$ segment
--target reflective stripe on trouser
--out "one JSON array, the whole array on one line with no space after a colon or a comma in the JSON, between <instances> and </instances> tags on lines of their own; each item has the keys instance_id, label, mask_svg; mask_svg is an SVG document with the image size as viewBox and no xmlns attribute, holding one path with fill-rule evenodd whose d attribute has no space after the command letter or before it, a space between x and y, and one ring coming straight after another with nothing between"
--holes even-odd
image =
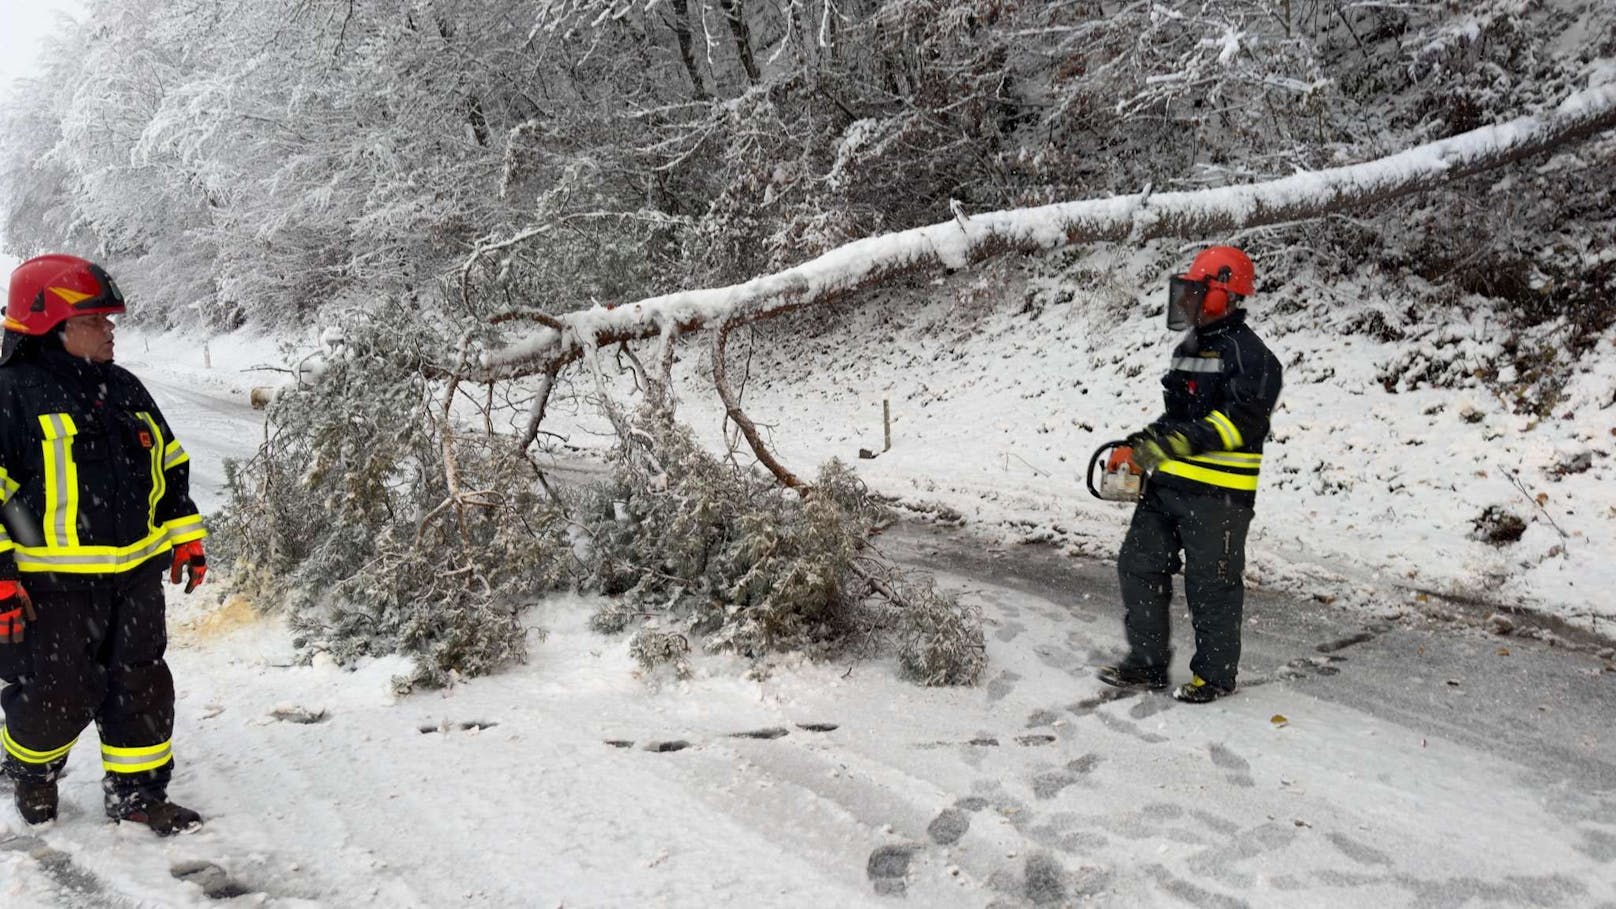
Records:
<instances>
[{"instance_id":1,"label":"reflective stripe on trouser","mask_svg":"<svg viewBox=\"0 0 1616 909\"><path fill-rule=\"evenodd\" d=\"M1172 657L1169 612L1172 595L1172 574L1184 569L1185 589L1195 633L1195 654L1190 663L1191 671L1214 685L1233 687L1238 670L1243 603L1244 544L1254 509L1216 494L1198 494L1150 485L1136 508L1118 558L1118 572L1125 609L1125 629L1130 649L1129 665L1166 667Z\"/></svg>"},{"instance_id":2,"label":"reflective stripe on trouser","mask_svg":"<svg viewBox=\"0 0 1616 909\"><path fill-rule=\"evenodd\" d=\"M30 767L44 768L53 765L60 765L68 760L68 752L78 743L79 739L74 739L63 746L48 750L35 750L25 746L11 737L11 729L0 725L0 746L5 747L6 758Z\"/></svg>"},{"instance_id":3,"label":"reflective stripe on trouser","mask_svg":"<svg viewBox=\"0 0 1616 909\"><path fill-rule=\"evenodd\" d=\"M172 759L171 742L166 741L157 745L133 747L117 747L103 744L102 751L103 767L107 773L124 774L143 773L164 765Z\"/></svg>"},{"instance_id":4,"label":"reflective stripe on trouser","mask_svg":"<svg viewBox=\"0 0 1616 909\"><path fill-rule=\"evenodd\" d=\"M166 753L173 732L175 688L164 657L166 635L160 559L116 577L115 583L86 590L53 591L44 588L33 593L38 619L30 623L24 643L1 648L15 652L0 659L0 675L9 683L0 694L5 716L8 755L27 763L28 751L41 756L66 751L92 721L97 724L105 752L124 758L139 758L119 767L119 772L137 773L153 769L157 748Z\"/></svg>"}]
</instances>

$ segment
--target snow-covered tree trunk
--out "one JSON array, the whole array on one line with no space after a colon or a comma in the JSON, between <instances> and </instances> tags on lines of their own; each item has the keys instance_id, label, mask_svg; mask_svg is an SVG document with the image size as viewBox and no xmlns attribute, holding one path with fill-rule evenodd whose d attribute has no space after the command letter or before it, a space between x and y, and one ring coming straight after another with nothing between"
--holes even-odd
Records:
<instances>
[{"instance_id":1,"label":"snow-covered tree trunk","mask_svg":"<svg viewBox=\"0 0 1616 909\"><path fill-rule=\"evenodd\" d=\"M1146 240L1168 236L1218 237L1239 229L1297 221L1384 203L1582 140L1616 126L1616 84L1573 94L1547 115L1523 117L1410 149L1375 161L1312 172L1244 186L1126 196L977 214L960 211L953 220L849 243L798 266L732 286L672 293L613 307L597 307L556 316L562 330L549 328L485 355L471 375L481 382L551 372L582 354L582 344L599 346L669 333L684 334L719 323L761 319L829 301L907 273L928 268L954 270L1007 252L1035 252L1084 243Z\"/></svg>"}]
</instances>

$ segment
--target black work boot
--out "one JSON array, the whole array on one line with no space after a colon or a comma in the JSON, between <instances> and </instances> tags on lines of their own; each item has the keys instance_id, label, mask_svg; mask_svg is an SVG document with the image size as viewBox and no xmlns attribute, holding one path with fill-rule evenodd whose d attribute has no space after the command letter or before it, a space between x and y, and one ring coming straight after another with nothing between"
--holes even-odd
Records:
<instances>
[{"instance_id":1,"label":"black work boot","mask_svg":"<svg viewBox=\"0 0 1616 909\"><path fill-rule=\"evenodd\" d=\"M14 779L14 796L16 808L25 822L31 825L45 824L56 819L58 811L58 790L56 782L30 779Z\"/></svg>"},{"instance_id":2,"label":"black work boot","mask_svg":"<svg viewBox=\"0 0 1616 909\"><path fill-rule=\"evenodd\" d=\"M1173 697L1180 701L1191 703L1208 703L1233 693L1235 689L1233 685L1227 687L1211 684L1196 674L1192 680L1176 689L1173 693Z\"/></svg>"},{"instance_id":3,"label":"black work boot","mask_svg":"<svg viewBox=\"0 0 1616 909\"><path fill-rule=\"evenodd\" d=\"M108 817L119 822L130 822L147 826L160 836L192 831L201 827L203 820L198 812L169 801L161 789L125 786L110 776L103 783L105 811Z\"/></svg>"},{"instance_id":4,"label":"black work boot","mask_svg":"<svg viewBox=\"0 0 1616 909\"><path fill-rule=\"evenodd\" d=\"M109 804L107 811L108 816L120 822L128 822L146 825L161 837L190 831L200 828L204 821L196 811L165 800L154 801L138 798L121 804L116 809Z\"/></svg>"},{"instance_id":5,"label":"black work boot","mask_svg":"<svg viewBox=\"0 0 1616 909\"><path fill-rule=\"evenodd\" d=\"M1169 684L1168 673L1166 667L1137 667L1124 664L1102 666L1097 673L1098 679L1106 684L1121 688L1158 690L1167 688Z\"/></svg>"},{"instance_id":6,"label":"black work boot","mask_svg":"<svg viewBox=\"0 0 1616 909\"><path fill-rule=\"evenodd\" d=\"M48 823L58 816L58 790L56 781L60 775L66 760L65 756L56 761L41 765L25 764L10 753L5 753L3 765L3 775L12 781L14 788L14 799L17 810L26 823L33 825Z\"/></svg>"}]
</instances>

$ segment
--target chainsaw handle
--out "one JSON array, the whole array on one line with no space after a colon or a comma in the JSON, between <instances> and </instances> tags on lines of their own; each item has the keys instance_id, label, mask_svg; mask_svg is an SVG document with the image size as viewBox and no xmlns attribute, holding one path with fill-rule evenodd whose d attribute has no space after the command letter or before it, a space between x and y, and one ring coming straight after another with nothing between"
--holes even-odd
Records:
<instances>
[{"instance_id":1,"label":"chainsaw handle","mask_svg":"<svg viewBox=\"0 0 1616 909\"><path fill-rule=\"evenodd\" d=\"M1128 445L1126 440L1112 440L1104 443L1095 450L1088 464L1086 476L1086 484L1089 492L1097 499L1104 499L1096 485L1094 476L1096 467L1101 464L1105 456L1111 449Z\"/></svg>"}]
</instances>

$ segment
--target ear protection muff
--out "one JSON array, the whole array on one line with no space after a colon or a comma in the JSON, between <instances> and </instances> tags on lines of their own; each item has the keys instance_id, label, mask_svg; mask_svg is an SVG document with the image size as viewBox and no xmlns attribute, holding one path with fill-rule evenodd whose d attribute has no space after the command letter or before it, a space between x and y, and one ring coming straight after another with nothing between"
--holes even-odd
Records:
<instances>
[{"instance_id":1,"label":"ear protection muff","mask_svg":"<svg viewBox=\"0 0 1616 909\"><path fill-rule=\"evenodd\" d=\"M1226 314L1231 303L1239 297L1226 287L1232 276L1232 270L1226 266L1219 269L1214 280L1207 281L1208 289L1202 307L1202 313L1208 319L1220 319Z\"/></svg>"}]
</instances>

